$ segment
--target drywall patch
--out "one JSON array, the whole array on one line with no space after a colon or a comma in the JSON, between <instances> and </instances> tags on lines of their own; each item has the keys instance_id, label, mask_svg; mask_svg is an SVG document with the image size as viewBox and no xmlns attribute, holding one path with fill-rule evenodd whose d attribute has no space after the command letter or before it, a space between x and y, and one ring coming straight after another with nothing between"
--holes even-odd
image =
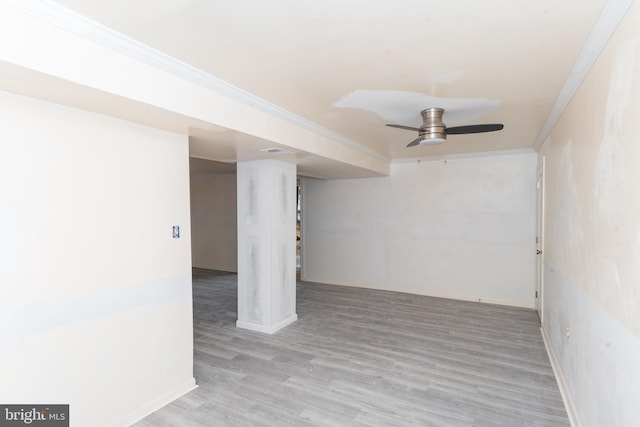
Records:
<instances>
[{"instance_id":1,"label":"drywall patch","mask_svg":"<svg viewBox=\"0 0 640 427\"><path fill-rule=\"evenodd\" d=\"M612 199L618 194L617 189L627 181L629 173L624 166L625 153L622 133L624 128L624 122L631 100L631 90L633 81L635 53L637 42L637 38L628 41L620 46L616 53L615 60L613 67L605 112L604 135L598 153L597 163L598 177L595 188L596 192L595 196L599 206L598 210L605 219L609 226L612 222L610 207L619 205Z\"/></svg>"},{"instance_id":2,"label":"drywall patch","mask_svg":"<svg viewBox=\"0 0 640 427\"><path fill-rule=\"evenodd\" d=\"M350 108L373 112L388 122L418 127L423 122L419 112L426 108L441 108L445 110L443 120L448 126L475 121L496 111L501 106L501 101L482 98L465 98L435 97L423 93L407 91L379 90L355 90L333 104L334 108Z\"/></svg>"},{"instance_id":3,"label":"drywall patch","mask_svg":"<svg viewBox=\"0 0 640 427\"><path fill-rule=\"evenodd\" d=\"M261 263L259 251L259 242L255 239L250 239L248 243L249 251L249 267L250 280L248 288L249 297L247 302L248 306L248 319L250 323L262 324L265 321L262 309L261 292L261 288L260 271Z\"/></svg>"},{"instance_id":4,"label":"drywall patch","mask_svg":"<svg viewBox=\"0 0 640 427\"><path fill-rule=\"evenodd\" d=\"M287 193L288 184L287 175L283 173L281 176L280 183L281 189L280 187L281 203L281 210L280 214L281 220L280 222L285 224L288 217L289 204L288 197L288 191Z\"/></svg>"},{"instance_id":5,"label":"drywall patch","mask_svg":"<svg viewBox=\"0 0 640 427\"><path fill-rule=\"evenodd\" d=\"M119 287L101 290L94 293L72 297L62 297L56 300L50 300L35 302L28 304L16 304L9 310L4 309L0 316L0 347L14 344L48 331L58 328L68 327L84 323L94 322L144 309L172 304L191 305L191 274L159 279L138 284L134 286ZM20 328L15 327L20 324Z\"/></svg>"},{"instance_id":6,"label":"drywall patch","mask_svg":"<svg viewBox=\"0 0 640 427\"><path fill-rule=\"evenodd\" d=\"M605 310L584 291L580 283L572 278L560 265L545 259L545 288L548 292L545 297L545 328L552 341L552 346L573 399L578 405L579 418L583 421L592 420L603 420L594 425L633 425L629 421L638 419L638 408L640 404L640 394L637 385L640 381L640 370L637 363L640 357L640 341L609 312ZM567 325L571 325L571 336L568 340L565 333ZM567 306L575 307L570 311L565 310Z\"/></svg>"},{"instance_id":7,"label":"drywall patch","mask_svg":"<svg viewBox=\"0 0 640 427\"><path fill-rule=\"evenodd\" d=\"M254 225L259 223L258 201L259 193L259 180L255 171L256 170L250 170L247 174L248 188L246 194L246 206L247 206L245 222L247 224Z\"/></svg>"},{"instance_id":8,"label":"drywall patch","mask_svg":"<svg viewBox=\"0 0 640 427\"><path fill-rule=\"evenodd\" d=\"M578 277L580 272L584 271L584 245L585 239L582 227L583 221L583 216L577 187L575 182L573 169L572 140L569 140L563 147L560 158L559 171L554 187L556 191L555 209L555 217L553 223L557 225L553 231L557 237L561 249L558 254L559 264L573 266L568 270L574 275L571 277Z\"/></svg>"},{"instance_id":9,"label":"drywall patch","mask_svg":"<svg viewBox=\"0 0 640 427\"><path fill-rule=\"evenodd\" d=\"M593 200L594 204L592 226L594 231L593 248L595 262L589 264L589 290L600 303L638 334L640 330L638 311L640 295L636 285L640 279L640 267L638 263L637 239L640 234L637 218L640 213L640 202L634 197L629 197L637 192L637 176L635 160L640 155L640 151L633 137L636 133L637 100L633 96L636 83L634 79L638 72L638 66L635 60L638 52L638 37L632 37L621 42L613 54L606 103L604 110L603 135L597 148L596 173Z\"/></svg>"},{"instance_id":10,"label":"drywall patch","mask_svg":"<svg viewBox=\"0 0 640 427\"><path fill-rule=\"evenodd\" d=\"M635 54L638 39L634 38L626 41L618 48L615 57L615 61L612 71L611 83L608 95L606 110L607 119L606 124L607 131L617 131L622 128L623 123L624 113L629 106L632 98L630 90L633 85Z\"/></svg>"}]
</instances>

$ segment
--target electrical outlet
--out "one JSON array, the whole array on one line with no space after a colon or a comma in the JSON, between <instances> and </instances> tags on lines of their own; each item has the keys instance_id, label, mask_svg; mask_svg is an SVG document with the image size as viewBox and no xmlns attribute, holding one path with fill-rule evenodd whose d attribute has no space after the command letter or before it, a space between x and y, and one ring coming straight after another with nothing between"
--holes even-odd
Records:
<instances>
[{"instance_id":1,"label":"electrical outlet","mask_svg":"<svg viewBox=\"0 0 640 427\"><path fill-rule=\"evenodd\" d=\"M566 329L566 338L569 339L570 337L570 326L567 326Z\"/></svg>"},{"instance_id":2,"label":"electrical outlet","mask_svg":"<svg viewBox=\"0 0 640 427\"><path fill-rule=\"evenodd\" d=\"M175 239L180 238L180 226L178 225L174 225L172 231L172 237Z\"/></svg>"}]
</instances>

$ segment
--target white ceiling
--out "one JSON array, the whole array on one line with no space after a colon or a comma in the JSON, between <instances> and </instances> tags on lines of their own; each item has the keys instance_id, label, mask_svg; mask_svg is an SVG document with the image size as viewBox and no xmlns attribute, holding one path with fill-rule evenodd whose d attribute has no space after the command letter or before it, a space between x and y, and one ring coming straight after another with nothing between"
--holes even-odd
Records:
<instances>
[{"instance_id":1,"label":"white ceiling","mask_svg":"<svg viewBox=\"0 0 640 427\"><path fill-rule=\"evenodd\" d=\"M482 0L431 1L427 0L272 0L57 0L62 5L215 76L355 142L357 146L391 160L533 147L602 9L606 0ZM418 127L421 108L444 107L446 125L504 122L504 131L484 134L450 136L444 145L404 147L417 136L413 132L385 127L390 122ZM244 160L242 154L250 144L247 137L230 131L193 130L192 145L200 147L204 157L223 161ZM303 161L305 153L292 153L293 161Z\"/></svg>"}]
</instances>

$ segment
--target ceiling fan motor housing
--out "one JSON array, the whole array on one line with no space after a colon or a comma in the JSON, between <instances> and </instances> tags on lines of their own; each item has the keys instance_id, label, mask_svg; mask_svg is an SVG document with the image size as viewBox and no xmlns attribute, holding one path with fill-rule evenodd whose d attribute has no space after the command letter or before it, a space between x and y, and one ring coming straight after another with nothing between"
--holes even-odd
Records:
<instances>
[{"instance_id":1,"label":"ceiling fan motor housing","mask_svg":"<svg viewBox=\"0 0 640 427\"><path fill-rule=\"evenodd\" d=\"M440 108L430 108L420 111L423 118L423 124L419 129L419 136L421 139L420 144L437 144L445 142L446 138L446 127L442 121L442 117L444 110Z\"/></svg>"}]
</instances>

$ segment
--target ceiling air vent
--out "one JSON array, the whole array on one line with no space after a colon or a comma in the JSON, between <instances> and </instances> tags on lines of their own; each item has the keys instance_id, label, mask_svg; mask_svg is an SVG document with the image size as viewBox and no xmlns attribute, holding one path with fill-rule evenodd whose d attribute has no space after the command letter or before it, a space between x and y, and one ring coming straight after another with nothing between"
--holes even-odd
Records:
<instances>
[{"instance_id":1,"label":"ceiling air vent","mask_svg":"<svg viewBox=\"0 0 640 427\"><path fill-rule=\"evenodd\" d=\"M264 148L266 149L262 149L259 151L271 154L288 154L291 152L278 148Z\"/></svg>"}]
</instances>

